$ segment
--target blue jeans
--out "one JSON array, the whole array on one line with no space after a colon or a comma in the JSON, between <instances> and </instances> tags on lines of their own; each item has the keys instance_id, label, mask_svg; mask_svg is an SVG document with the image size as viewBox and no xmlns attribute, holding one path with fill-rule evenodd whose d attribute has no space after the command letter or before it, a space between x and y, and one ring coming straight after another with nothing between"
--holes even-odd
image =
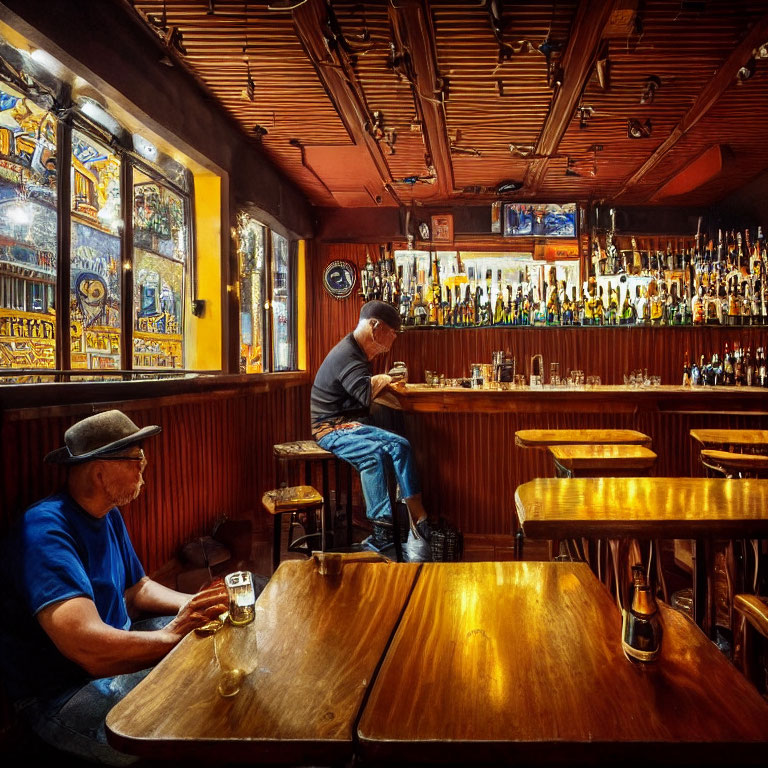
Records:
<instances>
[{"instance_id":1,"label":"blue jeans","mask_svg":"<svg viewBox=\"0 0 768 768\"><path fill-rule=\"evenodd\" d=\"M411 455L411 446L407 439L389 431L373 426L361 425L357 427L334 430L320 439L318 445L351 464L359 472L363 494L366 505L366 515L372 521L391 521L392 515L387 479L390 466L393 470L401 491L402 498L406 499L420 493L420 486Z\"/></svg>"},{"instance_id":2,"label":"blue jeans","mask_svg":"<svg viewBox=\"0 0 768 768\"><path fill-rule=\"evenodd\" d=\"M42 740L60 750L75 754L92 761L117 766L129 765L139 758L116 751L106 742L105 719L110 709L129 693L152 670L146 669L137 672L106 678L92 680L80 687L71 688L51 699L30 698L18 703L16 707L19 714ZM174 617L162 616L135 622L130 630L148 631L160 629L167 625Z\"/></svg>"}]
</instances>

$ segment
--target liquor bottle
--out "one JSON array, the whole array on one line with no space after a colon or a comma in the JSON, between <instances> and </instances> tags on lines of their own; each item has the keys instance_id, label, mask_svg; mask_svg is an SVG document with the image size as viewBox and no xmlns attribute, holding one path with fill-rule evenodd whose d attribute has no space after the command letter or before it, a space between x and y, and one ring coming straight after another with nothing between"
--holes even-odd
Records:
<instances>
[{"instance_id":1,"label":"liquor bottle","mask_svg":"<svg viewBox=\"0 0 768 768\"><path fill-rule=\"evenodd\" d=\"M623 325L630 325L635 323L637 319L637 312L630 299L630 289L627 285L625 292L621 312L621 318L620 323Z\"/></svg>"},{"instance_id":2,"label":"liquor bottle","mask_svg":"<svg viewBox=\"0 0 768 768\"><path fill-rule=\"evenodd\" d=\"M693 325L702 325L705 320L704 291L704 286L700 284L697 290L696 296L693 299L691 309L693 317Z\"/></svg>"},{"instance_id":3,"label":"liquor bottle","mask_svg":"<svg viewBox=\"0 0 768 768\"><path fill-rule=\"evenodd\" d=\"M684 362L682 380L682 386L685 387L690 386L692 382L691 373L691 367L689 363L689 357L688 352L686 352Z\"/></svg>"},{"instance_id":4,"label":"liquor bottle","mask_svg":"<svg viewBox=\"0 0 768 768\"><path fill-rule=\"evenodd\" d=\"M561 307L562 326L572 326L574 323L574 309L573 304L568 296L564 281L562 284L563 295L563 299ZM574 289L574 298L575 296L575 287Z\"/></svg>"},{"instance_id":5,"label":"liquor bottle","mask_svg":"<svg viewBox=\"0 0 768 768\"><path fill-rule=\"evenodd\" d=\"M627 659L633 662L647 663L657 659L661 651L663 631L657 604L652 591L646 581L642 566L636 564L633 568L633 592L630 610L622 610L622 649Z\"/></svg>"},{"instance_id":6,"label":"liquor bottle","mask_svg":"<svg viewBox=\"0 0 768 768\"><path fill-rule=\"evenodd\" d=\"M572 296L573 318L573 324L577 326L582 326L584 323L584 305L582 300L581 302L577 296L577 289L575 285L572 288Z\"/></svg>"},{"instance_id":7,"label":"liquor bottle","mask_svg":"<svg viewBox=\"0 0 768 768\"><path fill-rule=\"evenodd\" d=\"M608 288L608 325L617 325L619 316L619 304L618 295L616 289L612 287L609 281Z\"/></svg>"},{"instance_id":8,"label":"liquor bottle","mask_svg":"<svg viewBox=\"0 0 768 768\"><path fill-rule=\"evenodd\" d=\"M743 375L744 377L743 382L745 386L753 386L756 382L756 373L755 364L752 358L750 346L748 347L743 362Z\"/></svg>"},{"instance_id":9,"label":"liquor bottle","mask_svg":"<svg viewBox=\"0 0 768 768\"><path fill-rule=\"evenodd\" d=\"M768 387L768 366L765 354L765 351L763 347L757 349L756 371L757 379L757 384L762 387Z\"/></svg>"},{"instance_id":10,"label":"liquor bottle","mask_svg":"<svg viewBox=\"0 0 768 768\"><path fill-rule=\"evenodd\" d=\"M733 359L730 354L729 350L729 346L726 340L724 353L722 361L722 383L729 386L734 383L734 374Z\"/></svg>"},{"instance_id":11,"label":"liquor bottle","mask_svg":"<svg viewBox=\"0 0 768 768\"><path fill-rule=\"evenodd\" d=\"M703 383L701 373L701 368L694 358L694 361L691 367L691 372L690 377L692 386L698 386ZM703 367L703 355L700 360Z\"/></svg>"}]
</instances>

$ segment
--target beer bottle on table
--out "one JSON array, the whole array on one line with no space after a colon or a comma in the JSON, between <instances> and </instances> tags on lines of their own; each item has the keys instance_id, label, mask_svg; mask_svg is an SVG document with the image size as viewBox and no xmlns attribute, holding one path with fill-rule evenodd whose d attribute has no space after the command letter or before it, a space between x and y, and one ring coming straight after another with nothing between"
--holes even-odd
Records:
<instances>
[{"instance_id":1,"label":"beer bottle on table","mask_svg":"<svg viewBox=\"0 0 768 768\"><path fill-rule=\"evenodd\" d=\"M647 663L657 659L661 651L663 631L658 608L654 595L646 580L641 564L632 567L633 575L633 590L631 608L622 610L622 649L626 657L633 662Z\"/></svg>"}]
</instances>

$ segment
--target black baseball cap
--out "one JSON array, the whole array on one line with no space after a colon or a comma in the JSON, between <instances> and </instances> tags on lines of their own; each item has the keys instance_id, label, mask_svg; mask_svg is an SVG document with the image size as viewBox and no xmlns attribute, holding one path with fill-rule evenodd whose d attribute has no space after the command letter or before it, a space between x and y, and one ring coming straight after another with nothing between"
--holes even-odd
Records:
<instances>
[{"instance_id":1,"label":"black baseball cap","mask_svg":"<svg viewBox=\"0 0 768 768\"><path fill-rule=\"evenodd\" d=\"M378 300L371 300L363 305L360 312L360 320L367 319L377 319L385 323L395 331L400 331L400 315L396 308L391 304Z\"/></svg>"}]
</instances>

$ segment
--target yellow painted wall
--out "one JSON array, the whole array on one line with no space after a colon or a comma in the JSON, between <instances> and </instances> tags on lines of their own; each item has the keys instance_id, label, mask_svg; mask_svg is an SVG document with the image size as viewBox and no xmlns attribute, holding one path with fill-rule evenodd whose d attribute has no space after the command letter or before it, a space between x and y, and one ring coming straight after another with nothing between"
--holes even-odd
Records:
<instances>
[{"instance_id":1,"label":"yellow painted wall","mask_svg":"<svg viewBox=\"0 0 768 768\"><path fill-rule=\"evenodd\" d=\"M306 294L306 241L299 239L298 246L296 288L297 314L297 370L307 370L307 364Z\"/></svg>"},{"instance_id":2,"label":"yellow painted wall","mask_svg":"<svg viewBox=\"0 0 768 768\"><path fill-rule=\"evenodd\" d=\"M199 318L192 315L192 302L188 300L185 326L187 330L186 355L186 368L198 370L222 370L222 318L221 225L222 217L221 194L221 178L212 174L195 174L194 180L195 190L194 200L197 265L197 295L190 298L205 300L205 310L203 316Z\"/></svg>"}]
</instances>

